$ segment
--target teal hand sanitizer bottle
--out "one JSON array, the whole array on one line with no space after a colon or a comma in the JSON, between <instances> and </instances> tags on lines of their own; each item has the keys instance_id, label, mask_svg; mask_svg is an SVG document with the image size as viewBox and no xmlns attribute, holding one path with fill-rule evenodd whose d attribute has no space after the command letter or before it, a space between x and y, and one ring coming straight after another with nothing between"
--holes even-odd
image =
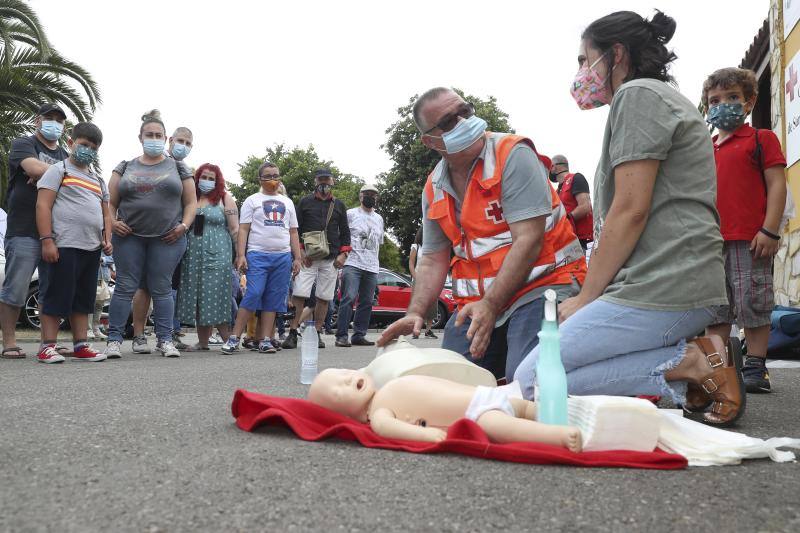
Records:
<instances>
[{"instance_id":1,"label":"teal hand sanitizer bottle","mask_svg":"<svg viewBox=\"0 0 800 533\"><path fill-rule=\"evenodd\" d=\"M536 371L536 387L538 395L538 421L548 424L557 425L567 425L567 382L565 369L561 361L557 317L557 296L554 290L547 290L544 295L544 315L539 335L539 355Z\"/></svg>"}]
</instances>

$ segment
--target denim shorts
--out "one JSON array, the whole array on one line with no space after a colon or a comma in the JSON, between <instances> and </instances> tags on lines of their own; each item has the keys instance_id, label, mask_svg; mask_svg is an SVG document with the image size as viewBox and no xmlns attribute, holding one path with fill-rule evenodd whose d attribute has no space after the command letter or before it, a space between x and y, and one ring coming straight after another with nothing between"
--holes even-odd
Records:
<instances>
[{"instance_id":1,"label":"denim shorts","mask_svg":"<svg viewBox=\"0 0 800 533\"><path fill-rule=\"evenodd\" d=\"M4 242L5 252L5 277L0 295L0 301L10 306L17 307L24 307L33 275L37 268L39 268L39 276L40 294L43 289L46 277L39 266L44 264L41 258L41 242L35 238L22 236L6 237Z\"/></svg>"},{"instance_id":2,"label":"denim shorts","mask_svg":"<svg viewBox=\"0 0 800 533\"><path fill-rule=\"evenodd\" d=\"M252 251L247 253L248 268L246 274L247 284L245 294L239 306L250 311L258 310L266 312L286 312L288 291L291 280L292 262L292 253L271 253Z\"/></svg>"}]
</instances>

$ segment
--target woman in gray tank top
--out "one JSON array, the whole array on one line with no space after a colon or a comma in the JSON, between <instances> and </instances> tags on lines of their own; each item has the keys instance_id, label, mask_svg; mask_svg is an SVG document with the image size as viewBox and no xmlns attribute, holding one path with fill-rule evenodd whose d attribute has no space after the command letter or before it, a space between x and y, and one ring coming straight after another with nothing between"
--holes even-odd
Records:
<instances>
[{"instance_id":1,"label":"woman in gray tank top","mask_svg":"<svg viewBox=\"0 0 800 533\"><path fill-rule=\"evenodd\" d=\"M116 284L110 307L108 345L105 353L110 358L119 358L124 328L130 313L133 295L144 277L153 300L155 329L157 338L156 350L166 357L180 356L172 341L172 321L174 313L174 304L171 293L171 282L174 271L186 249L186 233L194 219L196 208L195 187L191 172L184 164L164 154L166 131L157 109L142 117L139 138L143 148L143 154L133 160L121 162L114 170L109 185L111 214L115 221L113 231L114 257L117 270Z\"/></svg>"}]
</instances>

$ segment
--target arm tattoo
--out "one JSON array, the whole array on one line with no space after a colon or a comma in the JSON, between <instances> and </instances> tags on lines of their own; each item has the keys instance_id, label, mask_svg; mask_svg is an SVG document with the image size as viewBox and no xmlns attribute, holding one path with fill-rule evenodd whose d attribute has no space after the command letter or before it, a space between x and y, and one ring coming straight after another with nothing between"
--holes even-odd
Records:
<instances>
[{"instance_id":1,"label":"arm tattoo","mask_svg":"<svg viewBox=\"0 0 800 533\"><path fill-rule=\"evenodd\" d=\"M233 208L235 209L225 209L224 212L225 215L236 215L237 213L237 209Z\"/></svg>"}]
</instances>

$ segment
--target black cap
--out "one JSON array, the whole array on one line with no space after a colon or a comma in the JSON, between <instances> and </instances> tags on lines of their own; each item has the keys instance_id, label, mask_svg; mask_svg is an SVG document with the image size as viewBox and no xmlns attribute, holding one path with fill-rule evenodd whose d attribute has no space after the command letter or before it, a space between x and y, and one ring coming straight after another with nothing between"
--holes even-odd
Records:
<instances>
[{"instance_id":1,"label":"black cap","mask_svg":"<svg viewBox=\"0 0 800 533\"><path fill-rule=\"evenodd\" d=\"M320 168L314 171L314 178L316 179L326 177L333 177L333 176L330 170L326 168Z\"/></svg>"},{"instance_id":2,"label":"black cap","mask_svg":"<svg viewBox=\"0 0 800 533\"><path fill-rule=\"evenodd\" d=\"M45 115L49 113L56 112L60 114L65 121L67 117L65 113L61 107L55 104L51 103L45 103L40 106L37 111L37 115L41 116Z\"/></svg>"}]
</instances>

